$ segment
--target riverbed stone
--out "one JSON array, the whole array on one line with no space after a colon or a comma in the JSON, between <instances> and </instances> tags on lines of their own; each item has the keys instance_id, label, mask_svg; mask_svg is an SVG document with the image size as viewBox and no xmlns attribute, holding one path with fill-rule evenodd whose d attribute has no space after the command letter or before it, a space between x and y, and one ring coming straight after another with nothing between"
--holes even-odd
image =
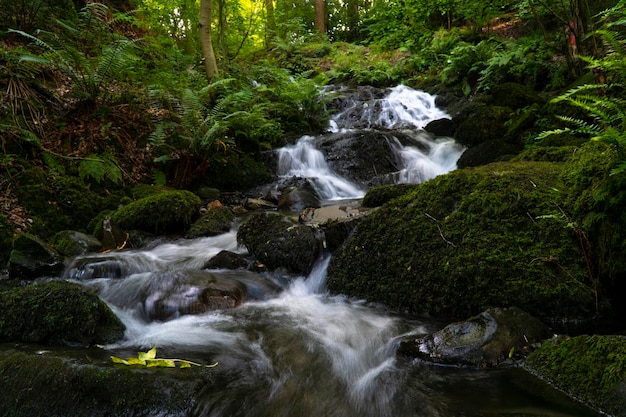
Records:
<instances>
[{"instance_id":1,"label":"riverbed stone","mask_svg":"<svg viewBox=\"0 0 626 417\"><path fill-rule=\"evenodd\" d=\"M200 198L191 192L183 190L168 191L142 198L118 209L112 216L112 220L125 230L139 230L155 234L166 234L183 233L198 216L201 203Z\"/></svg>"},{"instance_id":2,"label":"riverbed stone","mask_svg":"<svg viewBox=\"0 0 626 417\"><path fill-rule=\"evenodd\" d=\"M67 230L59 232L53 237L52 242L53 247L61 254L65 256L76 256L99 251L102 247L102 243L94 236L77 231Z\"/></svg>"},{"instance_id":3,"label":"riverbed stone","mask_svg":"<svg viewBox=\"0 0 626 417\"><path fill-rule=\"evenodd\" d=\"M299 223L291 217L275 213L258 213L248 218L239 228L237 238L239 244L245 246L250 253L271 270L283 268L292 273L307 275L312 269L314 263L320 254L321 238L312 228Z\"/></svg>"},{"instance_id":4,"label":"riverbed stone","mask_svg":"<svg viewBox=\"0 0 626 417\"><path fill-rule=\"evenodd\" d=\"M451 365L467 365L481 367L491 367L501 365L520 353L527 352L532 344L542 341L552 336L550 329L543 323L517 307L495 308L487 310L462 322L453 323L434 333L418 337L408 337L402 340L399 349L400 354L421 359L430 362Z\"/></svg>"},{"instance_id":5,"label":"riverbed stone","mask_svg":"<svg viewBox=\"0 0 626 417\"><path fill-rule=\"evenodd\" d=\"M229 231L232 227L235 217L233 211L228 207L215 204L214 205L206 209L202 215L197 219L193 223L190 227L185 236L187 238L194 238L208 236L215 236Z\"/></svg>"},{"instance_id":6,"label":"riverbed stone","mask_svg":"<svg viewBox=\"0 0 626 417\"><path fill-rule=\"evenodd\" d=\"M57 251L37 236L29 233L23 233L14 238L8 264L8 269L10 278L32 280L43 276L50 277L56 277L63 271L64 267L63 259Z\"/></svg>"},{"instance_id":7,"label":"riverbed stone","mask_svg":"<svg viewBox=\"0 0 626 417\"><path fill-rule=\"evenodd\" d=\"M87 346L114 342L122 337L125 327L104 302L93 292L78 284L62 281L52 281L47 283L35 284L0 292L0 341L34 343L45 345L76 345Z\"/></svg>"}]
</instances>

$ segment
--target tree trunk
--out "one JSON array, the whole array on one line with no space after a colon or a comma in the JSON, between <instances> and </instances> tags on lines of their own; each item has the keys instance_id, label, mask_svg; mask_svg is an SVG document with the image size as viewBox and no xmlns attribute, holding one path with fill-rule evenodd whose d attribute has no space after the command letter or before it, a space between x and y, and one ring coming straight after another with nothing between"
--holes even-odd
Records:
<instances>
[{"instance_id":1,"label":"tree trunk","mask_svg":"<svg viewBox=\"0 0 626 417\"><path fill-rule=\"evenodd\" d=\"M213 47L211 35L212 5L212 0L201 0L200 5L199 30L199 37L203 56L206 75L209 81L217 77L218 75L218 70L217 63Z\"/></svg>"},{"instance_id":2,"label":"tree trunk","mask_svg":"<svg viewBox=\"0 0 626 417\"><path fill-rule=\"evenodd\" d=\"M314 23L315 29L321 33L322 35L326 35L327 30L326 25L325 0L314 0L314 8L315 14Z\"/></svg>"},{"instance_id":3,"label":"tree trunk","mask_svg":"<svg viewBox=\"0 0 626 417\"><path fill-rule=\"evenodd\" d=\"M274 5L273 0L265 0L266 14L265 37L265 43L266 47L269 47L270 43L273 39L276 34L276 22L274 10Z\"/></svg>"}]
</instances>

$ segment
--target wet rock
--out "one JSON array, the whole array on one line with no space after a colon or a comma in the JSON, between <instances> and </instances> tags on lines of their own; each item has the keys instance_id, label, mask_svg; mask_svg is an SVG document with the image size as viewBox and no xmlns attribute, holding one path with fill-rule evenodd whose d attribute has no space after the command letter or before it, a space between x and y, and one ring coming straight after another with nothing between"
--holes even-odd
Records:
<instances>
[{"instance_id":1,"label":"wet rock","mask_svg":"<svg viewBox=\"0 0 626 417\"><path fill-rule=\"evenodd\" d=\"M239 254L229 251L223 250L213 257L204 265L203 269L245 269L249 266L249 262L246 258Z\"/></svg>"},{"instance_id":2,"label":"wet rock","mask_svg":"<svg viewBox=\"0 0 626 417\"><path fill-rule=\"evenodd\" d=\"M283 191L278 202L278 209L284 211L300 211L306 208L317 208L321 206L319 197L310 185L307 187L289 187Z\"/></svg>"},{"instance_id":3,"label":"wet rock","mask_svg":"<svg viewBox=\"0 0 626 417\"><path fill-rule=\"evenodd\" d=\"M13 242L13 248L10 254L8 265L9 276L13 279L35 279L41 277L57 277L64 268L64 264L61 256L53 248L38 237L27 233L16 236Z\"/></svg>"},{"instance_id":4,"label":"wet rock","mask_svg":"<svg viewBox=\"0 0 626 417\"><path fill-rule=\"evenodd\" d=\"M235 215L230 208L221 205L213 204L211 207L207 208L204 212L190 227L185 236L187 238L194 238L208 236L215 236L229 231L231 228L235 219Z\"/></svg>"},{"instance_id":5,"label":"wet rock","mask_svg":"<svg viewBox=\"0 0 626 417\"><path fill-rule=\"evenodd\" d=\"M316 208L309 208L301 212L299 219L300 222L323 231L325 248L332 252L339 248L357 226L361 219L372 210L343 204Z\"/></svg>"},{"instance_id":6,"label":"wet rock","mask_svg":"<svg viewBox=\"0 0 626 417\"><path fill-rule=\"evenodd\" d=\"M123 337L124 326L104 302L100 300L96 294L80 285L64 281L53 281L0 292L0 341L8 341L55 345L87 345L111 343Z\"/></svg>"},{"instance_id":7,"label":"wet rock","mask_svg":"<svg viewBox=\"0 0 626 417\"><path fill-rule=\"evenodd\" d=\"M139 199L117 210L112 216L112 220L124 230L139 230L155 234L168 234L185 232L190 225L197 217L201 202L199 197L188 191L169 191Z\"/></svg>"},{"instance_id":8,"label":"wet rock","mask_svg":"<svg viewBox=\"0 0 626 417\"><path fill-rule=\"evenodd\" d=\"M266 200L258 198L247 198L244 203L244 208L247 210L253 210L251 211L260 210L271 210L276 209L276 205Z\"/></svg>"},{"instance_id":9,"label":"wet rock","mask_svg":"<svg viewBox=\"0 0 626 417\"><path fill-rule=\"evenodd\" d=\"M147 319L152 320L167 321L182 315L199 314L211 311L235 308L240 306L247 299L263 299L277 291L276 287L256 274L248 271L238 271L234 274L199 271L179 270L154 273L149 283L143 290L143 301L144 311Z\"/></svg>"},{"instance_id":10,"label":"wet rock","mask_svg":"<svg viewBox=\"0 0 626 417\"><path fill-rule=\"evenodd\" d=\"M102 244L95 236L88 235L77 231L66 230L68 231L61 231L54 236L52 240L52 246L61 254L67 256L74 256L83 255L87 253L100 251Z\"/></svg>"},{"instance_id":11,"label":"wet rock","mask_svg":"<svg viewBox=\"0 0 626 417\"><path fill-rule=\"evenodd\" d=\"M551 337L552 333L548 327L540 321L516 307L490 309L465 321L451 324L439 331L428 335L416 338L412 337L404 339L401 343L399 349L400 354L440 364L467 365L483 367L488 366L497 366L505 362L515 354L527 351L531 345Z\"/></svg>"},{"instance_id":12,"label":"wet rock","mask_svg":"<svg viewBox=\"0 0 626 417\"><path fill-rule=\"evenodd\" d=\"M271 270L283 267L294 274L308 274L311 270L315 261L319 257L321 244L320 238L312 228L298 223L292 218L277 213L262 213L250 217L240 226L237 236L238 242L246 247L250 253Z\"/></svg>"},{"instance_id":13,"label":"wet rock","mask_svg":"<svg viewBox=\"0 0 626 417\"><path fill-rule=\"evenodd\" d=\"M439 137L454 137L457 126L451 119L443 118L429 122L423 129Z\"/></svg>"}]
</instances>

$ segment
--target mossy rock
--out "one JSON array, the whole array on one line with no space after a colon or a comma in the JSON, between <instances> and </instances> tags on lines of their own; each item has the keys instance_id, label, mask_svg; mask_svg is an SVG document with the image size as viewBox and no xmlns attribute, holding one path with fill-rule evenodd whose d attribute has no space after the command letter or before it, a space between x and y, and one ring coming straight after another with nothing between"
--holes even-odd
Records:
<instances>
[{"instance_id":1,"label":"mossy rock","mask_svg":"<svg viewBox=\"0 0 626 417\"><path fill-rule=\"evenodd\" d=\"M416 188L417 186L413 184L396 184L394 185L387 185L375 187L369 190L368 190L361 203L363 207L378 207L395 198L406 194Z\"/></svg>"},{"instance_id":2,"label":"mossy rock","mask_svg":"<svg viewBox=\"0 0 626 417\"><path fill-rule=\"evenodd\" d=\"M213 379L212 370L198 368L157 370L94 364L83 360L71 360L54 356L50 354L40 355L12 350L0 351L0 400L3 415L17 417L46 416L54 417L67 416L113 417L118 416L179 416L190 415L194 406L200 389ZM89 355L98 355L97 351Z\"/></svg>"},{"instance_id":3,"label":"mossy rock","mask_svg":"<svg viewBox=\"0 0 626 417\"><path fill-rule=\"evenodd\" d=\"M12 279L35 279L43 276L50 277L56 277L64 268L63 258L49 245L37 236L27 233L23 233L14 238L9 260L8 264L9 274Z\"/></svg>"},{"instance_id":4,"label":"mossy rock","mask_svg":"<svg viewBox=\"0 0 626 417\"><path fill-rule=\"evenodd\" d=\"M618 416L626 416L626 338L619 336L584 336L573 337L559 337L545 342L527 358L526 368L535 374L548 381L574 398L609 415Z\"/></svg>"},{"instance_id":5,"label":"mossy rock","mask_svg":"<svg viewBox=\"0 0 626 417\"><path fill-rule=\"evenodd\" d=\"M246 247L250 253L270 269L284 268L293 273L306 275L311 271L314 263L320 252L320 241L312 228L298 223L289 217L273 213L262 213L250 217L240 226L237 236L238 242Z\"/></svg>"},{"instance_id":6,"label":"mossy rock","mask_svg":"<svg viewBox=\"0 0 626 417\"><path fill-rule=\"evenodd\" d=\"M194 238L206 236L215 236L227 232L231 229L235 219L235 215L230 208L223 206L213 207L209 209L191 225L185 237L188 238Z\"/></svg>"},{"instance_id":7,"label":"mossy rock","mask_svg":"<svg viewBox=\"0 0 626 417\"><path fill-rule=\"evenodd\" d=\"M515 157L514 160L525 161L561 162L565 162L569 159L577 152L578 148L574 146L542 146L538 145L536 146L532 146L526 149Z\"/></svg>"},{"instance_id":8,"label":"mossy rock","mask_svg":"<svg viewBox=\"0 0 626 417\"><path fill-rule=\"evenodd\" d=\"M583 230L590 245L595 278L599 279L616 306L621 310L621 314L626 314L626 251L626 178L624 173L612 175L612 169L626 159L626 153L618 147L597 141L591 141L578 148L566 162L562 174L562 179L568 190L568 215L574 224Z\"/></svg>"},{"instance_id":9,"label":"mossy rock","mask_svg":"<svg viewBox=\"0 0 626 417\"><path fill-rule=\"evenodd\" d=\"M170 191L146 197L131 203L117 210L112 216L112 220L125 230L140 230L155 234L172 234L185 232L198 215L198 210L201 204L199 197L188 191Z\"/></svg>"},{"instance_id":10,"label":"mossy rock","mask_svg":"<svg viewBox=\"0 0 626 417\"><path fill-rule=\"evenodd\" d=\"M466 318L492 306L505 307L516 306L539 318L550 322L564 318L578 318L589 319L595 315L594 289L590 287L583 254L575 236L560 212L564 197L559 190L560 164L536 162L496 163L481 167L454 171L419 185L414 191L393 200L365 218L358 226L355 232L333 256L328 270L328 288L332 291L383 303L395 310L418 314L427 312L437 317Z\"/></svg>"},{"instance_id":11,"label":"mossy rock","mask_svg":"<svg viewBox=\"0 0 626 417\"><path fill-rule=\"evenodd\" d=\"M49 345L88 345L111 343L123 337L124 326L105 303L93 292L77 284L63 281L53 281L9 290L0 293L0 341L33 343Z\"/></svg>"},{"instance_id":12,"label":"mossy rock","mask_svg":"<svg viewBox=\"0 0 626 417\"><path fill-rule=\"evenodd\" d=\"M501 140L507 132L507 128L505 124L510 118L512 112L511 108L499 106L483 106L478 108L465 120L458 126L455 136L456 141L466 146L472 147L484 142L495 140Z\"/></svg>"},{"instance_id":13,"label":"mossy rock","mask_svg":"<svg viewBox=\"0 0 626 417\"><path fill-rule=\"evenodd\" d=\"M92 252L98 252L102 247L101 242L93 236L76 231L68 230L56 233L51 242L52 245L56 251L65 256L77 256Z\"/></svg>"},{"instance_id":14,"label":"mossy rock","mask_svg":"<svg viewBox=\"0 0 626 417\"><path fill-rule=\"evenodd\" d=\"M522 150L521 146L509 143L502 139L492 139L469 148L461 155L457 162L458 168L476 167L494 162L512 159Z\"/></svg>"}]
</instances>

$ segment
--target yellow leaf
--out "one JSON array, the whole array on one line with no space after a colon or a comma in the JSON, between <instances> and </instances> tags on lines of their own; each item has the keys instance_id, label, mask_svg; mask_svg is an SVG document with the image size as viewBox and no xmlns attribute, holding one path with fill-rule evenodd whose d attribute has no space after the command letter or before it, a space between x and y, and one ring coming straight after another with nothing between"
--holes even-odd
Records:
<instances>
[{"instance_id":1,"label":"yellow leaf","mask_svg":"<svg viewBox=\"0 0 626 417\"><path fill-rule=\"evenodd\" d=\"M169 359L150 359L146 361L146 366L149 367L174 367L176 366L174 361Z\"/></svg>"},{"instance_id":2,"label":"yellow leaf","mask_svg":"<svg viewBox=\"0 0 626 417\"><path fill-rule=\"evenodd\" d=\"M180 365L180 367L181 369L186 368L191 368L191 364L188 362L182 361Z\"/></svg>"},{"instance_id":3,"label":"yellow leaf","mask_svg":"<svg viewBox=\"0 0 626 417\"><path fill-rule=\"evenodd\" d=\"M139 358L128 358L127 363L129 365L141 365L145 366L146 365L146 361L145 360L138 357Z\"/></svg>"},{"instance_id":4,"label":"yellow leaf","mask_svg":"<svg viewBox=\"0 0 626 417\"><path fill-rule=\"evenodd\" d=\"M148 360L155 359L156 357L156 347L153 347L153 348L146 352L139 352L138 354L138 358L144 360Z\"/></svg>"},{"instance_id":5,"label":"yellow leaf","mask_svg":"<svg viewBox=\"0 0 626 417\"><path fill-rule=\"evenodd\" d=\"M127 361L118 357L114 356L111 356L111 359L113 363L115 363L129 365Z\"/></svg>"}]
</instances>

